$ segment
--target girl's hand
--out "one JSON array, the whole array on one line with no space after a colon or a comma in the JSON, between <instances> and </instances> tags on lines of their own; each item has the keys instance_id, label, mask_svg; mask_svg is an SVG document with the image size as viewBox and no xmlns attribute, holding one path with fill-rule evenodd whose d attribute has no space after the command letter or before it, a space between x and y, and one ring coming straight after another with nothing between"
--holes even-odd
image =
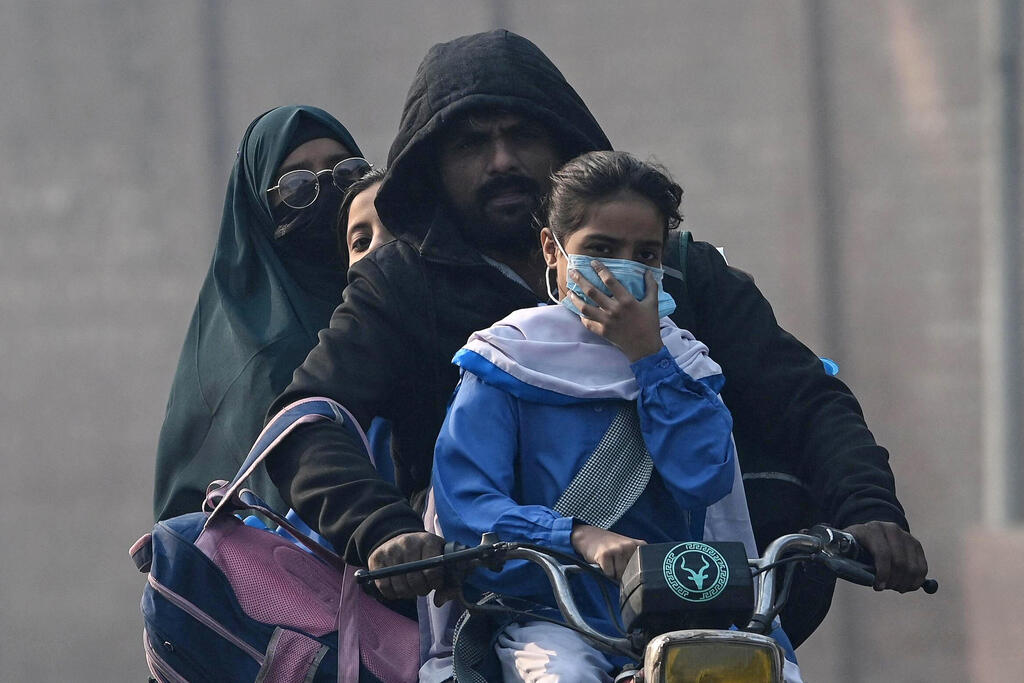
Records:
<instances>
[{"instance_id":1,"label":"girl's hand","mask_svg":"<svg viewBox=\"0 0 1024 683\"><path fill-rule=\"evenodd\" d=\"M573 292L569 292L572 301L583 314L582 321L584 326L619 347L625 354L631 363L658 352L662 346L658 313L657 285L651 272L645 272L645 297L638 301L600 262L592 261L592 266L611 293L611 297L605 294L574 270L569 275L579 286L585 295L595 302L596 306L588 304Z\"/></svg>"},{"instance_id":2,"label":"girl's hand","mask_svg":"<svg viewBox=\"0 0 1024 683\"><path fill-rule=\"evenodd\" d=\"M571 534L571 540L574 550L588 562L597 564L606 575L616 580L620 580L628 562L638 546L644 545L645 541L628 537L596 527L584 524L576 524Z\"/></svg>"}]
</instances>

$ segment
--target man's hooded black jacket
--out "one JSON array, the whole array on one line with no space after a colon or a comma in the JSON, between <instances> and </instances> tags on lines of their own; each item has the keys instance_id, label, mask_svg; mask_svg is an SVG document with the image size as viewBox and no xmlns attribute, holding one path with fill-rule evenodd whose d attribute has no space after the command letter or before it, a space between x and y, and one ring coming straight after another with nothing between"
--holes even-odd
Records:
<instances>
[{"instance_id":1,"label":"man's hooded black jacket","mask_svg":"<svg viewBox=\"0 0 1024 683\"><path fill-rule=\"evenodd\" d=\"M422 529L420 517L408 503L429 485L434 443L459 374L451 359L473 331L487 327L514 310L538 304L538 297L529 289L502 274L462 238L438 192L434 156L437 133L456 116L485 108L499 108L544 122L567 159L585 151L612 147L585 104L547 57L531 42L508 31L492 31L434 46L421 63L407 97L398 134L389 154L389 171L375 201L380 217L397 239L378 248L351 268L344 297L316 346L271 409L271 414L291 402L307 396L327 396L347 407L365 427L376 415L391 419L397 489L377 477L358 439L337 424L317 424L297 430L272 457L270 472L293 508L344 552L347 561L364 566L372 549L395 534Z\"/></svg>"},{"instance_id":2,"label":"man's hooded black jacket","mask_svg":"<svg viewBox=\"0 0 1024 683\"><path fill-rule=\"evenodd\" d=\"M439 129L467 110L498 107L543 121L559 141L566 159L588 150L610 149L610 143L581 99L546 56L529 41L504 30L459 38L432 48L420 65L406 101L399 132L389 154L389 171L375 203L382 221L397 238L352 266L342 304L271 413L298 399L310 396L328 396L350 409L365 428L375 415L391 419L397 488L378 478L359 440L345 428L325 422L300 428L282 444L270 463L271 473L292 508L342 550L347 561L364 567L372 550L392 536L424 528L412 504L429 484L434 443L459 374L450 359L474 330L485 328L517 309L537 305L538 296L488 263L462 238L438 192L435 145ZM818 518L842 526L876 519L908 526L896 496L886 451L875 443L854 397L839 380L826 376L816 355L778 326L771 308L748 275L727 266L713 246L697 241L687 249L685 294L674 319L706 344L727 378L722 397L733 414L738 454L745 474L759 546L776 533L793 531L790 520L804 490L784 485L789 479L803 480Z\"/></svg>"}]
</instances>

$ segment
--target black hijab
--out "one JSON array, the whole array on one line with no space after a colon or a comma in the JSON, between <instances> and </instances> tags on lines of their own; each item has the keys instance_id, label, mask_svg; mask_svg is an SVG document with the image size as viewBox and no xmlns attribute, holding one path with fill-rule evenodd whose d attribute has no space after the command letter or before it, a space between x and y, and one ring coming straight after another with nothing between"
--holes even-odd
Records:
<instances>
[{"instance_id":1,"label":"black hijab","mask_svg":"<svg viewBox=\"0 0 1024 683\"><path fill-rule=\"evenodd\" d=\"M318 331L326 326L346 284L345 262L337 253L332 216L322 208L331 204L321 195L302 217L273 210L266 190L277 184L276 172L290 152L303 143L319 137L333 138L358 157L362 154L349 132L325 110L306 106L285 106L269 111L252 122L242 140L228 185L216 249L196 305L180 357L158 443L154 499L155 518L162 519L200 509L207 485L214 479L231 479L262 428L267 407L290 381L292 373L316 343ZM250 482L253 489L273 505L281 505L276 489L262 471ZM321 243L331 244L331 249L317 250ZM323 182L321 193L333 191ZM283 220L290 229L277 230Z\"/></svg>"}]
</instances>

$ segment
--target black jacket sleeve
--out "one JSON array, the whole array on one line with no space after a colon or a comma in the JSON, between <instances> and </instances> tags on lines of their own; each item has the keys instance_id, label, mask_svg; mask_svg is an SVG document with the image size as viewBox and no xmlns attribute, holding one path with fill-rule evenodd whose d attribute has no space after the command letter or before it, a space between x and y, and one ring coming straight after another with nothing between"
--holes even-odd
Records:
<instances>
[{"instance_id":1,"label":"black jacket sleeve","mask_svg":"<svg viewBox=\"0 0 1024 683\"><path fill-rule=\"evenodd\" d=\"M817 355L778 325L771 307L748 274L728 266L716 249L707 243L695 242L688 249L686 274L689 297L694 308L692 332L709 347L711 357L722 365L726 382L722 397L733 413L737 449L744 472L781 470L802 479L823 520L842 527L872 520L895 522L907 530L907 520L895 493L895 485L886 450L878 445L866 425L858 402L843 382L826 374Z\"/></svg>"},{"instance_id":2,"label":"black jacket sleeve","mask_svg":"<svg viewBox=\"0 0 1024 683\"><path fill-rule=\"evenodd\" d=\"M292 402L312 395L332 398L352 412L365 430L374 416L393 417L395 400L420 366L415 359L422 359L417 334L422 308L391 291L390 283L372 259L365 259L352 268L342 304L335 310L329 328L320 332L318 344L294 374L290 385L271 407L270 416ZM378 477L359 438L347 428L330 422L300 427L279 445L266 466L286 502L309 524L332 542L350 564L364 566L371 551L392 536L411 531L422 531L422 521L400 489Z\"/></svg>"}]
</instances>

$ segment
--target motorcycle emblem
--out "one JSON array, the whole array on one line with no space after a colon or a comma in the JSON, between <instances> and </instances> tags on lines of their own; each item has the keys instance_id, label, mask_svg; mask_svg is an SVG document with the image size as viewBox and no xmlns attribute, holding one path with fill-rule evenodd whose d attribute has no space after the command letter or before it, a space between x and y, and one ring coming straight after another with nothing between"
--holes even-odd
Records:
<instances>
[{"instance_id":1,"label":"motorcycle emblem","mask_svg":"<svg viewBox=\"0 0 1024 683\"><path fill-rule=\"evenodd\" d=\"M724 558L715 548L700 542L688 542L676 545L666 554L663 564L663 574L668 585L673 592L682 599L691 602L705 602L713 599L722 593L728 583L729 575L728 565Z\"/></svg>"}]
</instances>

